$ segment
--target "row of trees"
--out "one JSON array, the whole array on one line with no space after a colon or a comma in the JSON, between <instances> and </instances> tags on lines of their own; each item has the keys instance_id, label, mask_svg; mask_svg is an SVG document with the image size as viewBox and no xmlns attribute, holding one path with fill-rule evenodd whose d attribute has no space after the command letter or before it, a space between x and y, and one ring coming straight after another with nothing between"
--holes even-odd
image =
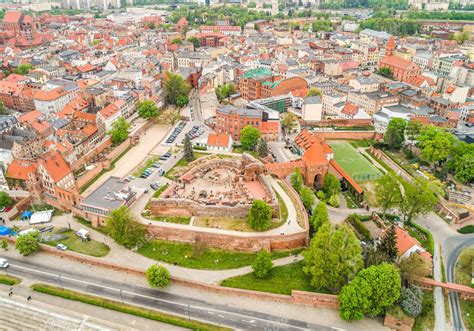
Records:
<instances>
[{"instance_id":1,"label":"row of trees","mask_svg":"<svg viewBox=\"0 0 474 331\"><path fill-rule=\"evenodd\" d=\"M446 172L451 172L458 181L465 183L469 183L474 181L474 146L465 142L456 140L456 137L442 128L429 125L423 126L419 121L412 121L406 122L404 119L394 118L389 121L384 137L384 142L391 150L398 150L405 144L416 144L420 151L420 159Z\"/></svg>"}]
</instances>

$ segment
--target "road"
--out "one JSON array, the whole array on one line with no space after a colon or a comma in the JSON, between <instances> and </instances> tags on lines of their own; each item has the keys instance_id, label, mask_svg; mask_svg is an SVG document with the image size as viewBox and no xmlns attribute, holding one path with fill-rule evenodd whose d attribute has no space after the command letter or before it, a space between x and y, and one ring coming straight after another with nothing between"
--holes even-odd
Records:
<instances>
[{"instance_id":1,"label":"road","mask_svg":"<svg viewBox=\"0 0 474 331\"><path fill-rule=\"evenodd\" d=\"M56 268L9 258L10 266L7 271L11 274L36 281L49 283L61 287L109 298L127 303L151 308L194 319L238 329L248 330L252 329L269 330L333 330L329 327L312 324L302 321L280 316L249 310L232 308L225 305L213 304L204 299L200 300L191 299L181 296L110 279L98 278L90 274L62 270Z\"/></svg>"},{"instance_id":2,"label":"road","mask_svg":"<svg viewBox=\"0 0 474 331\"><path fill-rule=\"evenodd\" d=\"M450 248L450 252L447 256L446 263L446 272L447 281L450 282L455 283L455 268L457 260L460 254L463 249L469 246L474 245L474 236L468 236L466 237L452 237L445 240L445 246ZM465 330L462 318L461 313L459 302L459 295L455 292L451 292L449 295L449 299L451 310L451 317L453 325L453 329L456 331L460 331Z\"/></svg>"}]
</instances>

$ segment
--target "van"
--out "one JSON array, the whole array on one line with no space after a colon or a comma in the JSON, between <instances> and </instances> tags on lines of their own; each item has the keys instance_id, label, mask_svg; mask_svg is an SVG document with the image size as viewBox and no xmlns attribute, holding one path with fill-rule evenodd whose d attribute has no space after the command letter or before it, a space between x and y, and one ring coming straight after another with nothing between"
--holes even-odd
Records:
<instances>
[{"instance_id":1,"label":"van","mask_svg":"<svg viewBox=\"0 0 474 331\"><path fill-rule=\"evenodd\" d=\"M0 258L0 268L5 269L9 266L8 260L4 258Z\"/></svg>"},{"instance_id":2,"label":"van","mask_svg":"<svg viewBox=\"0 0 474 331\"><path fill-rule=\"evenodd\" d=\"M84 229L78 229L80 230L76 231L76 235L82 239L85 240L90 240L90 236L88 231Z\"/></svg>"}]
</instances>

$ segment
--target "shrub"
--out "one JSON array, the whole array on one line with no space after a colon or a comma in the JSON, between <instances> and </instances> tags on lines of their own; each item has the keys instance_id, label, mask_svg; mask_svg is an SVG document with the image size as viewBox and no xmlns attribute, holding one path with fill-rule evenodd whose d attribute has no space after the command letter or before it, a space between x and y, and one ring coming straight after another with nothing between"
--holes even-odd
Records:
<instances>
[{"instance_id":1,"label":"shrub","mask_svg":"<svg viewBox=\"0 0 474 331\"><path fill-rule=\"evenodd\" d=\"M272 212L270 208L267 203L261 200L254 200L250 209L247 219L247 221L251 228L257 231L263 231L267 230L270 226L270 221L272 216Z\"/></svg>"},{"instance_id":2,"label":"shrub","mask_svg":"<svg viewBox=\"0 0 474 331\"><path fill-rule=\"evenodd\" d=\"M405 313L413 317L417 317L422 313L423 293L418 287L413 285L408 288L402 287L400 299L400 305Z\"/></svg>"},{"instance_id":3,"label":"shrub","mask_svg":"<svg viewBox=\"0 0 474 331\"><path fill-rule=\"evenodd\" d=\"M332 207L338 208L340 206L340 202L339 198L337 194L333 194L330 198L328 202Z\"/></svg>"},{"instance_id":4,"label":"shrub","mask_svg":"<svg viewBox=\"0 0 474 331\"><path fill-rule=\"evenodd\" d=\"M457 230L457 232L461 233L462 234L467 234L474 233L474 225L468 225L466 226L465 226Z\"/></svg>"},{"instance_id":5,"label":"shrub","mask_svg":"<svg viewBox=\"0 0 474 331\"><path fill-rule=\"evenodd\" d=\"M365 226L360 219L359 215L355 214L351 214L347 219L347 223L348 221L354 228L361 237L365 240L371 240L371 236L369 231Z\"/></svg>"},{"instance_id":6,"label":"shrub","mask_svg":"<svg viewBox=\"0 0 474 331\"><path fill-rule=\"evenodd\" d=\"M324 192L320 190L321 191L317 191L316 196L318 199L324 201L326 197L325 196Z\"/></svg>"},{"instance_id":7,"label":"shrub","mask_svg":"<svg viewBox=\"0 0 474 331\"><path fill-rule=\"evenodd\" d=\"M160 265L153 265L147 269L146 274L148 282L151 287L160 287L162 288L168 286L170 282L170 274L168 270L164 267Z\"/></svg>"},{"instance_id":8,"label":"shrub","mask_svg":"<svg viewBox=\"0 0 474 331\"><path fill-rule=\"evenodd\" d=\"M15 245L15 247L23 256L27 256L37 251L39 251L40 245L39 247L40 241L40 234L38 231L34 231L29 233L21 235L17 238Z\"/></svg>"},{"instance_id":9,"label":"shrub","mask_svg":"<svg viewBox=\"0 0 474 331\"><path fill-rule=\"evenodd\" d=\"M268 275L271 270L273 266L273 262L272 262L270 253L264 250L261 250L261 251L257 253L257 256L254 263L253 263L252 267L254 274L257 278L264 278Z\"/></svg>"}]
</instances>

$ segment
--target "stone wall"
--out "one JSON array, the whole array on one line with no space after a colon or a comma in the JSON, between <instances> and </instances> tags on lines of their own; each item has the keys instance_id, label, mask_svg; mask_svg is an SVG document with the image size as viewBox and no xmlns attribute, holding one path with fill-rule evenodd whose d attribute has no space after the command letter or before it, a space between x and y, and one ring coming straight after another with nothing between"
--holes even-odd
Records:
<instances>
[{"instance_id":1,"label":"stone wall","mask_svg":"<svg viewBox=\"0 0 474 331\"><path fill-rule=\"evenodd\" d=\"M79 159L74 162L71 166L73 171L75 171L79 169L104 150L112 145L112 142L110 136L108 136L105 138L90 151L83 156Z\"/></svg>"},{"instance_id":2,"label":"stone wall","mask_svg":"<svg viewBox=\"0 0 474 331\"><path fill-rule=\"evenodd\" d=\"M394 316L388 313L386 313L383 325L393 330L402 331L411 331L414 323L414 319L412 318L406 317L402 319Z\"/></svg>"},{"instance_id":3,"label":"stone wall","mask_svg":"<svg viewBox=\"0 0 474 331\"><path fill-rule=\"evenodd\" d=\"M354 140L375 139L379 139L381 138L380 134L379 134L374 131L351 131L318 131L317 133L321 136L328 140Z\"/></svg>"},{"instance_id":4,"label":"stone wall","mask_svg":"<svg viewBox=\"0 0 474 331\"><path fill-rule=\"evenodd\" d=\"M316 121L303 121L304 125L310 126L325 127L333 126L340 127L364 127L372 125L373 123L371 118L367 119L331 119Z\"/></svg>"},{"instance_id":5,"label":"stone wall","mask_svg":"<svg viewBox=\"0 0 474 331\"><path fill-rule=\"evenodd\" d=\"M153 198L150 202L150 208L152 216L200 216L217 217L240 218L246 218L249 212L251 205L241 205L239 204L235 206L209 205L201 204L190 199L178 198L159 198L157 199ZM276 203L269 204L272 211L274 219L279 217L279 205Z\"/></svg>"},{"instance_id":6,"label":"stone wall","mask_svg":"<svg viewBox=\"0 0 474 331\"><path fill-rule=\"evenodd\" d=\"M210 232L209 229L189 226L179 227L163 225L147 225L147 232L149 237L159 239L179 242L194 243L198 241L204 242L210 247L222 249L249 252L256 252L264 249L269 251L278 250L284 250L297 248L306 246L307 242L307 231L289 235L255 235L255 233L245 233L232 235L221 231Z\"/></svg>"}]
</instances>

